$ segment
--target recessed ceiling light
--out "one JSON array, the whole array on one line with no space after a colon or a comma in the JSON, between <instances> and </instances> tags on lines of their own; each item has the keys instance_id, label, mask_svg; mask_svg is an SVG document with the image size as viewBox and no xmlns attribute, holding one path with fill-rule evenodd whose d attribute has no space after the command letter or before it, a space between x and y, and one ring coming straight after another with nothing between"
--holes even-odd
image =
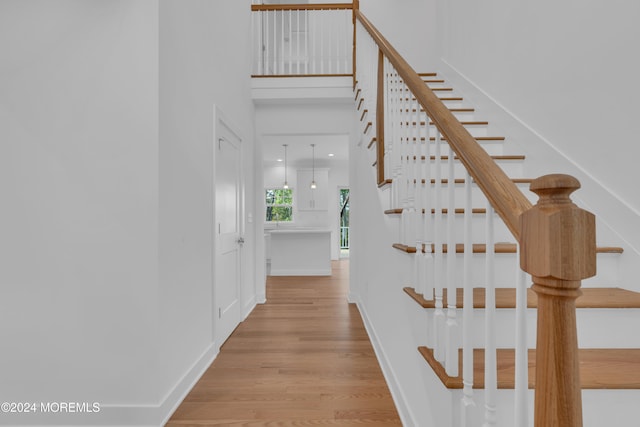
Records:
<instances>
[{"instance_id":1,"label":"recessed ceiling light","mask_svg":"<svg viewBox=\"0 0 640 427\"><path fill-rule=\"evenodd\" d=\"M330 157L334 157L334 154L333 153L329 153L328 156Z\"/></svg>"},{"instance_id":2,"label":"recessed ceiling light","mask_svg":"<svg viewBox=\"0 0 640 427\"><path fill-rule=\"evenodd\" d=\"M278 162L282 162L284 160L279 158L275 160Z\"/></svg>"}]
</instances>

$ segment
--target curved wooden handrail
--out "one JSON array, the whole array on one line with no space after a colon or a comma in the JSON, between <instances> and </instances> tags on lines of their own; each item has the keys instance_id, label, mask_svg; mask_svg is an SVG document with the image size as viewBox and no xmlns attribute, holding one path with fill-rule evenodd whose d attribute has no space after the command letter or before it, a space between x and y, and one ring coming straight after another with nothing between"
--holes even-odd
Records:
<instances>
[{"instance_id":1,"label":"curved wooden handrail","mask_svg":"<svg viewBox=\"0 0 640 427\"><path fill-rule=\"evenodd\" d=\"M516 239L520 242L520 230L519 219L520 215L531 208L532 204L503 171L460 123L448 109L427 86L416 72L375 27L358 9L353 12L359 21L372 37L383 54L387 57L433 122L446 139L467 170Z\"/></svg>"},{"instance_id":2,"label":"curved wooden handrail","mask_svg":"<svg viewBox=\"0 0 640 427\"><path fill-rule=\"evenodd\" d=\"M255 5L251 5L251 11L264 11L287 10L351 10L354 6L350 3L325 3L323 4L273 4Z\"/></svg>"}]
</instances>

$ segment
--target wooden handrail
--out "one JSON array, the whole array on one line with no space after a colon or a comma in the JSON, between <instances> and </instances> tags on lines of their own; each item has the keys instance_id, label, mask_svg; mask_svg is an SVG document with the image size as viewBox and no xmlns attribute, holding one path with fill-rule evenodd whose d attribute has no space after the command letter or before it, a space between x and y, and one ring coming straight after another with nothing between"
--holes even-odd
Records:
<instances>
[{"instance_id":1,"label":"wooden handrail","mask_svg":"<svg viewBox=\"0 0 640 427\"><path fill-rule=\"evenodd\" d=\"M264 11L287 10L351 10L354 6L350 3L326 3L324 4L273 4L255 5L251 5L251 11Z\"/></svg>"},{"instance_id":2,"label":"wooden handrail","mask_svg":"<svg viewBox=\"0 0 640 427\"><path fill-rule=\"evenodd\" d=\"M438 129L444 136L467 170L516 239L520 241L520 230L519 219L520 215L531 208L532 204L495 162L491 158L432 91L424 83L420 77L387 40L358 9L353 12L359 21L372 37L382 52L389 60L422 107L427 113Z\"/></svg>"}]
</instances>

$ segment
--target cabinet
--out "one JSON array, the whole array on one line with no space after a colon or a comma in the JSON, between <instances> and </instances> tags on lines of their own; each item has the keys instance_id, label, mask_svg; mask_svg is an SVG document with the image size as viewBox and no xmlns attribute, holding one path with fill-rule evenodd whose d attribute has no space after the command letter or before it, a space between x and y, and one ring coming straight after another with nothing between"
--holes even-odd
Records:
<instances>
[{"instance_id":1,"label":"cabinet","mask_svg":"<svg viewBox=\"0 0 640 427\"><path fill-rule=\"evenodd\" d=\"M317 189L311 189L310 186L312 180L313 174L311 169L299 169L297 172L297 186L294 193L296 198L297 208L302 211L324 211L328 210L328 169L315 169L315 180L317 185Z\"/></svg>"}]
</instances>

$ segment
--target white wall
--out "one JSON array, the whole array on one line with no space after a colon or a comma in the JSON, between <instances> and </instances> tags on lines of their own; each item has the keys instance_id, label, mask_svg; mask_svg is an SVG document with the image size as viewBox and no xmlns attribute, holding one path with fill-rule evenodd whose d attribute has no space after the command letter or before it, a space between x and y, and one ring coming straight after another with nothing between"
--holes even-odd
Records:
<instances>
[{"instance_id":1,"label":"white wall","mask_svg":"<svg viewBox=\"0 0 640 427\"><path fill-rule=\"evenodd\" d=\"M640 5L635 2L592 0L560 3L549 0L534 3L497 0L480 4L472 0L439 1L443 18L438 27L445 71L461 76L534 132L530 140L519 142L543 153L542 159L566 157L564 162L542 160L539 170L552 169L578 174L584 186L579 195L602 220L614 227L631 248L640 249L640 197L636 183L640 178L640 171L636 166L636 157L640 152L640 146L635 143L637 107L637 100L640 95L640 62L635 52L640 33L636 20L640 14Z\"/></svg>"},{"instance_id":2,"label":"white wall","mask_svg":"<svg viewBox=\"0 0 640 427\"><path fill-rule=\"evenodd\" d=\"M396 0L392 1L384 0L360 0L360 10L408 62L418 72L433 72L437 64L436 21L437 15L436 0Z\"/></svg>"},{"instance_id":3,"label":"white wall","mask_svg":"<svg viewBox=\"0 0 640 427\"><path fill-rule=\"evenodd\" d=\"M178 394L188 388L188 381L179 382L183 376L189 377L210 362L219 343L213 344L213 312L212 287L213 279L212 262L214 254L212 237L213 205L213 183L214 105L243 137L243 165L246 189L245 214L254 216L253 111L249 89L250 84L249 29L250 1L160 0L160 257L159 304L161 339L159 373L163 392ZM254 224L245 218L245 244L243 248L243 311L249 311L255 303Z\"/></svg>"},{"instance_id":4,"label":"white wall","mask_svg":"<svg viewBox=\"0 0 640 427\"><path fill-rule=\"evenodd\" d=\"M86 424L111 412L107 405L140 405L158 402L160 395L152 362L157 354L158 207L158 50L158 4L142 0L116 0L105 2L62 0L3 0L0 4L0 224L0 373L0 397L2 401L95 401L103 405L100 416L58 415L57 422ZM2 415L2 423L38 424L43 418Z\"/></svg>"},{"instance_id":5,"label":"white wall","mask_svg":"<svg viewBox=\"0 0 640 427\"><path fill-rule=\"evenodd\" d=\"M211 252L213 107L215 103L244 135L247 214L254 215L253 114L249 88L249 57L237 52L248 52L250 1L144 0L79 1L75 0L4 0L0 5L0 205L0 355L0 398L4 401L99 402L100 414L57 414L55 421L62 424L160 425L214 355L212 349ZM244 309L255 302L254 269L254 223L246 223ZM48 414L12 418L3 414L3 424L51 424Z\"/></svg>"}]
</instances>

